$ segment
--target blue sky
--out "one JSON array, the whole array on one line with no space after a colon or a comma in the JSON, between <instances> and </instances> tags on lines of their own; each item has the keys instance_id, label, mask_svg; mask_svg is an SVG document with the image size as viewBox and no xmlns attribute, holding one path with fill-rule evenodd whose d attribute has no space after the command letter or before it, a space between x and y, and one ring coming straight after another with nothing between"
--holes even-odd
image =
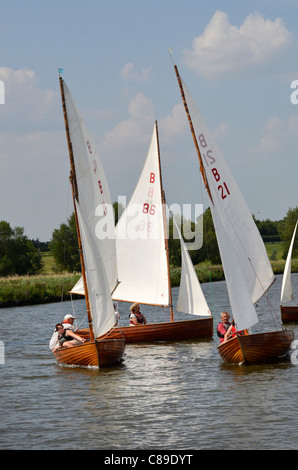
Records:
<instances>
[{"instance_id":1,"label":"blue sky","mask_svg":"<svg viewBox=\"0 0 298 470\"><path fill-rule=\"evenodd\" d=\"M58 81L58 66L64 69L63 75L93 137L107 174L113 201L124 195L129 200L145 160L155 120L158 121L164 185L168 204L208 204L200 179L198 163L167 46L173 50L174 61L214 136L240 187L251 211L260 219L280 220L289 208L297 207L298 133L298 106L291 102L291 82L298 79L298 1L280 0L241 1L151 0L17 1L1 3L0 58L0 78L5 86L5 104L0 104L0 219L8 221L12 227L23 226L27 236L45 241L50 239L53 231L71 215L72 207L68 179L69 167Z\"/></svg>"}]
</instances>

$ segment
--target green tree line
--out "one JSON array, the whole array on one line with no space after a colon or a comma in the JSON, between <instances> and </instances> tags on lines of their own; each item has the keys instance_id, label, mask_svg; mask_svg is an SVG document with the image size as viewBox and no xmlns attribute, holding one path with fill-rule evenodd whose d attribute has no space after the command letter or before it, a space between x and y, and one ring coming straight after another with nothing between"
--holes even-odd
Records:
<instances>
[{"instance_id":1,"label":"green tree line","mask_svg":"<svg viewBox=\"0 0 298 470\"><path fill-rule=\"evenodd\" d=\"M58 270L72 272L80 272L80 261L74 213L67 221L54 230L50 242L41 242L37 239L29 240L24 234L24 229L20 227L11 228L10 224L5 221L0 221L0 276L37 274L43 269L42 252L50 250L55 260ZM254 218L257 226L264 241L268 242L281 241L283 250L283 258L286 258L295 225L298 218L298 207L289 208L285 217L279 221L272 221L268 219L262 221ZM196 223L203 227L203 243L200 249L190 251L190 255L195 265L207 260L212 264L221 264L220 256L210 209L208 208L202 216L203 220L197 220ZM181 266L181 259L180 240L173 236L173 218L169 219L169 244L170 262L172 266ZM188 223L190 232L195 233L195 223L181 219L181 233L185 233L184 229ZM115 201L114 205L115 219L116 224L124 208ZM296 237L293 253L293 257L298 257L298 237ZM192 242L188 238L186 242Z\"/></svg>"}]
</instances>

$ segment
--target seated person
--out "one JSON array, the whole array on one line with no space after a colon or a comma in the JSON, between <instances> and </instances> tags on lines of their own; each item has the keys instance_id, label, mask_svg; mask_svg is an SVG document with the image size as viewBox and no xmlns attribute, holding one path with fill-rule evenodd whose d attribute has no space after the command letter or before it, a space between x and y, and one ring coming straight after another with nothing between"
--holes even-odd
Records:
<instances>
[{"instance_id":1,"label":"seated person","mask_svg":"<svg viewBox=\"0 0 298 470\"><path fill-rule=\"evenodd\" d=\"M144 324L148 323L147 322L145 316L140 312L139 305L138 303L135 303L131 305L130 309L131 313L129 317L130 321L130 326L134 326Z\"/></svg>"},{"instance_id":2,"label":"seated person","mask_svg":"<svg viewBox=\"0 0 298 470\"><path fill-rule=\"evenodd\" d=\"M82 338L69 329L64 329L64 326L60 323L56 324L55 330L58 332L57 339L58 343L54 349L51 349L53 353L57 351L60 347L69 348L78 345L81 341L82 343L86 341L84 338Z\"/></svg>"},{"instance_id":3,"label":"seated person","mask_svg":"<svg viewBox=\"0 0 298 470\"><path fill-rule=\"evenodd\" d=\"M228 313L228 312L223 311L225 312L221 312L221 322L218 324L217 329L217 334L220 340L220 343L224 342L225 338L225 335L231 324L229 320L230 317Z\"/></svg>"}]
</instances>

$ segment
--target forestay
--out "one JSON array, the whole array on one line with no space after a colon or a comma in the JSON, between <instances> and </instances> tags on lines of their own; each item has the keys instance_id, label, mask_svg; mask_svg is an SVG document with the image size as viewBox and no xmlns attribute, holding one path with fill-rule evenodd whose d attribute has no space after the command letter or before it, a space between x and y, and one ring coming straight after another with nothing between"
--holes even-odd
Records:
<instances>
[{"instance_id":1,"label":"forestay","mask_svg":"<svg viewBox=\"0 0 298 470\"><path fill-rule=\"evenodd\" d=\"M249 210L238 187L215 142L184 83L182 84L203 162L207 183L212 200L210 204L228 289L233 315L239 330L246 329L258 322L258 318L253 304L265 293L274 280L274 275L263 242Z\"/></svg>"},{"instance_id":2,"label":"forestay","mask_svg":"<svg viewBox=\"0 0 298 470\"><path fill-rule=\"evenodd\" d=\"M113 295L113 299L147 304L168 306L169 302L169 290L167 270L167 255L165 247L165 229L163 221L163 215L161 195L161 185L159 164L157 126L155 125L145 164L137 185L129 203L116 226L117 250L119 284Z\"/></svg>"},{"instance_id":3,"label":"forestay","mask_svg":"<svg viewBox=\"0 0 298 470\"><path fill-rule=\"evenodd\" d=\"M281 294L281 298L280 303L283 304L289 302L294 299L292 287L291 272L291 263L293 247L295 239L298 221L297 220L295 227L290 245L285 265L284 273L282 283Z\"/></svg>"}]
</instances>

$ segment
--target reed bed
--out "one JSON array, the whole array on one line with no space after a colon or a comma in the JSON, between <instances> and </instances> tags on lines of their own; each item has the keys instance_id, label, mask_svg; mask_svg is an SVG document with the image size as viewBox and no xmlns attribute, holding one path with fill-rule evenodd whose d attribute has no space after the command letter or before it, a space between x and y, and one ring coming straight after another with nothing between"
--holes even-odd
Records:
<instances>
[{"instance_id":1,"label":"reed bed","mask_svg":"<svg viewBox=\"0 0 298 470\"><path fill-rule=\"evenodd\" d=\"M65 274L56 274L29 276L16 276L0 278L0 307L5 307L18 305L37 304L58 301L62 298L66 299L70 297L69 292L80 277L79 273L73 274L67 273Z\"/></svg>"},{"instance_id":2,"label":"reed bed","mask_svg":"<svg viewBox=\"0 0 298 470\"><path fill-rule=\"evenodd\" d=\"M6 307L30 304L36 304L52 302L70 298L69 292L80 277L80 273L66 273L62 274L45 274L33 276L17 276L0 278L0 307ZM224 273L221 265L213 265L206 261L195 267L200 283L224 280ZM178 286L180 282L181 268L177 267L171 267L171 281L173 287ZM282 274L284 270L285 260L271 260L272 267L275 274ZM292 259L292 272L298 272L298 259ZM73 298L82 298L79 296L73 296Z\"/></svg>"}]
</instances>

